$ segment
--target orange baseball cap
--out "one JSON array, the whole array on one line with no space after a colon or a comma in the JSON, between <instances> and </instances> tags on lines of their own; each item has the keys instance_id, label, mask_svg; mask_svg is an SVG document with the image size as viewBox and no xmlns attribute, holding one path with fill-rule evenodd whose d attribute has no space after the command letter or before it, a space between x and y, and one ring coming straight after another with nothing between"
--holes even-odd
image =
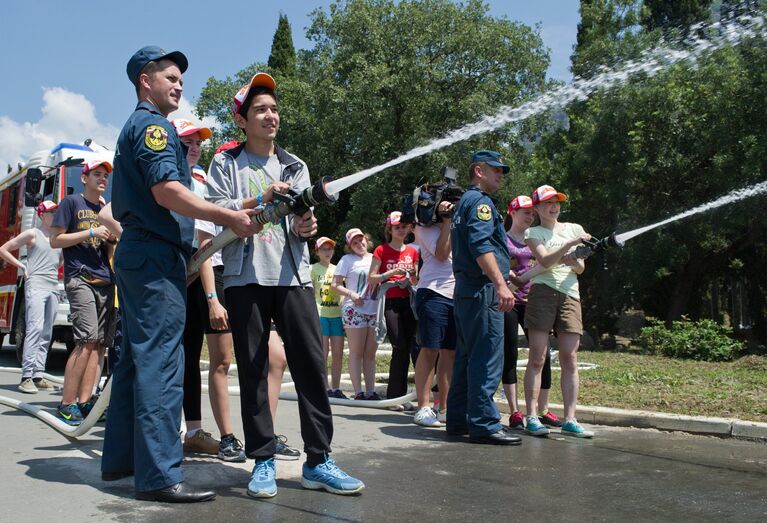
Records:
<instances>
[{"instance_id":1,"label":"orange baseball cap","mask_svg":"<svg viewBox=\"0 0 767 523\"><path fill-rule=\"evenodd\" d=\"M234 97L232 105L233 114L238 114L239 111L246 99L250 90L255 87L265 87L274 92L276 88L276 82L272 76L263 72L257 72L252 78L249 83L245 84L237 93Z\"/></svg>"},{"instance_id":2,"label":"orange baseball cap","mask_svg":"<svg viewBox=\"0 0 767 523\"><path fill-rule=\"evenodd\" d=\"M323 236L323 237L318 238L315 243L315 252L319 251L320 248L324 245L329 243L332 248L335 248L336 244L336 242L330 238L328 237Z\"/></svg>"},{"instance_id":3,"label":"orange baseball cap","mask_svg":"<svg viewBox=\"0 0 767 523\"><path fill-rule=\"evenodd\" d=\"M567 196L565 194L558 192L552 186L544 185L539 187L533 192L532 197L533 204L537 204L554 198L561 202L567 200Z\"/></svg>"},{"instance_id":4,"label":"orange baseball cap","mask_svg":"<svg viewBox=\"0 0 767 523\"><path fill-rule=\"evenodd\" d=\"M112 173L112 166L110 162L103 160L92 160L87 162L86 162L82 170L82 174L86 174L98 167L103 166L107 173Z\"/></svg>"},{"instance_id":5,"label":"orange baseball cap","mask_svg":"<svg viewBox=\"0 0 767 523\"><path fill-rule=\"evenodd\" d=\"M206 140L210 138L212 134L211 128L203 127L199 127L192 122L191 120L178 118L171 121L180 137L187 136L195 133L199 133L202 140Z\"/></svg>"}]
</instances>

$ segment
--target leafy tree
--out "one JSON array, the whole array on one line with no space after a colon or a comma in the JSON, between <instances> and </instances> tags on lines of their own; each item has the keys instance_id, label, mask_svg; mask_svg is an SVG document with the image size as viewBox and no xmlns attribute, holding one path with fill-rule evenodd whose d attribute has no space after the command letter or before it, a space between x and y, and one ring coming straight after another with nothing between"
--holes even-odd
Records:
<instances>
[{"instance_id":1,"label":"leafy tree","mask_svg":"<svg viewBox=\"0 0 767 523\"><path fill-rule=\"evenodd\" d=\"M315 10L307 34L314 47L298 53L295 76L286 76L268 66L267 70L275 73L281 105L280 143L304 158L315 178L324 174L337 178L385 162L442 134L496 111L501 105L514 105L544 89L548 56L537 30L489 14L487 6L476 0L459 5L447 0L351 0L332 4L327 11ZM402 197L420 181L437 180L440 167L447 164L457 167L465 185L470 151L485 147L501 150L518 170L528 161L525 149L518 142L519 134L533 133L536 122L484 135L400 165L343 192L337 205L317 208L321 234L340 239L347 226L360 226L381 238L385 213L400 207ZM215 138L221 141L241 136L231 120L229 102L235 90L260 66L252 65L225 80L210 79L197 106L201 116L214 115L223 125ZM520 183L523 177L512 178L505 190L528 190L533 183Z\"/></svg>"},{"instance_id":2,"label":"leafy tree","mask_svg":"<svg viewBox=\"0 0 767 523\"><path fill-rule=\"evenodd\" d=\"M537 162L547 164L573 199L568 209L569 219L584 224L591 233L601 237L614 230L623 231L655 222L710 200L725 193L763 180L767 159L767 121L761 112L766 93L767 54L761 40L714 53L694 70L682 63L648 80L603 93L569 109L570 129L547 137L536 152ZM611 320L626 307L634 305L667 320L676 320L686 313L695 319L709 314L709 287L732 278L734 265L753 295L766 288L764 273L756 259L765 252L761 239L767 226L759 213L748 212L758 201L733 205L658 229L630 241L624 250L612 252L609 272L589 270L583 279L586 321L599 332L612 330ZM764 332L764 298L751 300L751 313L760 332Z\"/></svg>"},{"instance_id":3,"label":"leafy tree","mask_svg":"<svg viewBox=\"0 0 767 523\"><path fill-rule=\"evenodd\" d=\"M271 51L268 61L269 68L276 72L276 70L286 76L294 75L296 58L293 42L291 28L287 16L280 13L277 30L274 35Z\"/></svg>"}]
</instances>

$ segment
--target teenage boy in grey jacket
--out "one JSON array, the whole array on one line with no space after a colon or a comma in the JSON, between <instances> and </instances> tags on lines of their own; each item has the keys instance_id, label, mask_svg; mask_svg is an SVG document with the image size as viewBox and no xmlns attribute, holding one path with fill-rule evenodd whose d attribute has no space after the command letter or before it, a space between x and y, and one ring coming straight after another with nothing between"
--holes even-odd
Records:
<instances>
[{"instance_id":1,"label":"teenage boy in grey jacket","mask_svg":"<svg viewBox=\"0 0 767 523\"><path fill-rule=\"evenodd\" d=\"M223 249L224 286L238 369L246 455L257 460L248 487L248 494L255 497L271 497L276 494L275 437L268 399L268 341L272 319L283 338L287 360L298 394L302 436L307 459L303 467L302 484L305 488L322 489L339 494L356 494L365 487L362 482L347 475L328 457L333 431L332 416L326 392L326 372L319 319L310 278L309 255L305 241L317 232L316 219L310 211L304 215L284 217L278 224L268 224L254 237L234 242ZM310 185L309 172L305 162L274 144L280 121L274 79L266 73L258 73L234 96L233 109L235 121L245 134L247 140L236 148L221 152L214 157L209 170L206 198L213 203L231 209L253 208L271 202L274 192L284 193L290 188L300 191Z\"/></svg>"}]
</instances>

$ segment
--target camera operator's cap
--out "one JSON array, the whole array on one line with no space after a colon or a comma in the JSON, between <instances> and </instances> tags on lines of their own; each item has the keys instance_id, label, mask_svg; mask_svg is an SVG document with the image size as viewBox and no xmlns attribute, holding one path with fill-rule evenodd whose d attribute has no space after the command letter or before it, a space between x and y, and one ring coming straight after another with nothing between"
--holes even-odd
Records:
<instances>
[{"instance_id":1,"label":"camera operator's cap","mask_svg":"<svg viewBox=\"0 0 767 523\"><path fill-rule=\"evenodd\" d=\"M319 238L318 238L315 243L315 252L319 251L319 250L323 245L328 244L333 248L335 248L336 244L336 242L330 238L324 236Z\"/></svg>"},{"instance_id":2,"label":"camera operator's cap","mask_svg":"<svg viewBox=\"0 0 767 523\"><path fill-rule=\"evenodd\" d=\"M59 205L50 200L45 200L38 205L36 209L37 215L41 217L43 213L52 212L56 210Z\"/></svg>"},{"instance_id":3,"label":"camera operator's cap","mask_svg":"<svg viewBox=\"0 0 767 523\"><path fill-rule=\"evenodd\" d=\"M211 129L204 127L199 127L192 122L190 119L172 119L171 121L180 137L187 136L195 133L199 133L202 140L206 140L210 138L212 134Z\"/></svg>"},{"instance_id":4,"label":"camera operator's cap","mask_svg":"<svg viewBox=\"0 0 767 523\"><path fill-rule=\"evenodd\" d=\"M479 150L474 153L472 157L472 163L476 163L483 162L491 166L502 168L502 172L505 174L510 171L510 167L502 162L500 153L488 150Z\"/></svg>"},{"instance_id":5,"label":"camera operator's cap","mask_svg":"<svg viewBox=\"0 0 767 523\"><path fill-rule=\"evenodd\" d=\"M523 195L519 195L511 201L508 208L508 212L510 212L525 208L532 208L534 205L533 200L529 196Z\"/></svg>"},{"instance_id":6,"label":"camera operator's cap","mask_svg":"<svg viewBox=\"0 0 767 523\"><path fill-rule=\"evenodd\" d=\"M245 101L250 90L255 87L265 87L275 92L276 84L272 76L263 72L257 72L252 78L249 83L245 84L237 93L234 97L232 106L233 114L237 114Z\"/></svg>"},{"instance_id":7,"label":"camera operator's cap","mask_svg":"<svg viewBox=\"0 0 767 523\"><path fill-rule=\"evenodd\" d=\"M181 73L184 73L188 67L188 61L185 55L179 51L168 52L157 46L146 46L136 52L130 59L127 65L127 74L131 82L137 86L139 77L141 72L148 63L152 61L157 61L161 59L167 59L173 61L178 66Z\"/></svg>"},{"instance_id":8,"label":"camera operator's cap","mask_svg":"<svg viewBox=\"0 0 767 523\"><path fill-rule=\"evenodd\" d=\"M86 174L100 166L101 166L105 169L107 173L112 173L112 167L111 163L105 160L92 160L87 162L86 162L82 170L82 174Z\"/></svg>"},{"instance_id":9,"label":"camera operator's cap","mask_svg":"<svg viewBox=\"0 0 767 523\"><path fill-rule=\"evenodd\" d=\"M232 149L239 146L241 142L237 140L232 140L230 141L225 143L219 146L216 150L214 154L218 154L218 153Z\"/></svg>"},{"instance_id":10,"label":"camera operator's cap","mask_svg":"<svg viewBox=\"0 0 767 523\"><path fill-rule=\"evenodd\" d=\"M565 194L558 192L552 187L548 185L544 185L539 187L533 192L532 197L533 204L537 204L554 198L561 202L567 200L567 196Z\"/></svg>"},{"instance_id":11,"label":"camera operator's cap","mask_svg":"<svg viewBox=\"0 0 767 523\"><path fill-rule=\"evenodd\" d=\"M360 235L364 236L364 234L362 230L358 228L352 228L347 231L345 235L345 239L347 244L350 245L352 240L357 236L361 236Z\"/></svg>"},{"instance_id":12,"label":"camera operator's cap","mask_svg":"<svg viewBox=\"0 0 767 523\"><path fill-rule=\"evenodd\" d=\"M387 216L386 221L386 225L397 225L401 223L402 221L402 213L399 211L393 211Z\"/></svg>"}]
</instances>

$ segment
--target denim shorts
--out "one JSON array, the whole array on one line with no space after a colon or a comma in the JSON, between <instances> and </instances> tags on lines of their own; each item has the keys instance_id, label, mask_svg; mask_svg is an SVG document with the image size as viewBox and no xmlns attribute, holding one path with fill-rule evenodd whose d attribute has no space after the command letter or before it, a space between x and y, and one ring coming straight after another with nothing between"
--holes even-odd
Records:
<instances>
[{"instance_id":1,"label":"denim shorts","mask_svg":"<svg viewBox=\"0 0 767 523\"><path fill-rule=\"evenodd\" d=\"M343 325L341 318L337 317L331 318L320 316L320 321L322 332L322 336L344 336L344 332Z\"/></svg>"},{"instance_id":2,"label":"denim shorts","mask_svg":"<svg viewBox=\"0 0 767 523\"><path fill-rule=\"evenodd\" d=\"M453 300L429 289L417 289L416 298L416 311L418 318L419 343L422 348L455 350L456 344L456 330L453 309Z\"/></svg>"}]
</instances>

